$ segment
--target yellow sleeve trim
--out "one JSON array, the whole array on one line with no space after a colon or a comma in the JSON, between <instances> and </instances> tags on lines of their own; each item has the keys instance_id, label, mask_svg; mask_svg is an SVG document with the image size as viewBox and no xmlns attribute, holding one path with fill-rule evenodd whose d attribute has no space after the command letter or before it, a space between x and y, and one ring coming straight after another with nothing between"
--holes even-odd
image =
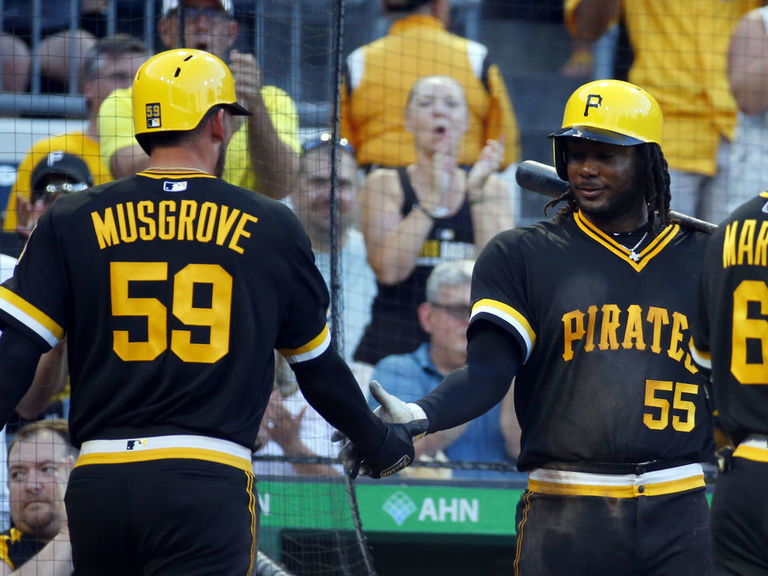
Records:
<instances>
[{"instance_id":1,"label":"yellow sleeve trim","mask_svg":"<svg viewBox=\"0 0 768 576\"><path fill-rule=\"evenodd\" d=\"M15 318L36 333L53 347L64 337L64 330L61 326L48 316L11 291L4 287L0 286L0 308Z\"/></svg>"},{"instance_id":2,"label":"yellow sleeve trim","mask_svg":"<svg viewBox=\"0 0 768 576\"><path fill-rule=\"evenodd\" d=\"M697 348L694 341L692 337L691 337L689 346L689 350L694 361L698 365L711 370L711 353L708 351L701 350Z\"/></svg>"},{"instance_id":3,"label":"yellow sleeve trim","mask_svg":"<svg viewBox=\"0 0 768 576\"><path fill-rule=\"evenodd\" d=\"M320 334L313 339L308 343L298 348L292 349L280 349L279 351L290 364L307 361L318 357L324 353L330 345L330 333L327 323Z\"/></svg>"},{"instance_id":4,"label":"yellow sleeve trim","mask_svg":"<svg viewBox=\"0 0 768 576\"><path fill-rule=\"evenodd\" d=\"M470 318L470 322L478 315L482 313L486 313L494 316L502 320L514 328L520 335L523 339L526 345L526 353L525 360L529 357L535 344L536 334L525 317L519 312L507 304L491 299L480 299L472 307Z\"/></svg>"}]
</instances>

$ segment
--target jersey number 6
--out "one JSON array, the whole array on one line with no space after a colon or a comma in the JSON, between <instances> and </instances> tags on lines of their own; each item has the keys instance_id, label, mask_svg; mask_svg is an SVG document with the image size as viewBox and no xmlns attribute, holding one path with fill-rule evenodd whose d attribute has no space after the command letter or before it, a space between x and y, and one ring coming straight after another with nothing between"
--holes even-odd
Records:
<instances>
[{"instance_id":1,"label":"jersey number 6","mask_svg":"<svg viewBox=\"0 0 768 576\"><path fill-rule=\"evenodd\" d=\"M768 323L764 318L768 310L768 287L763 281L743 280L733 292L733 314L731 372L741 385L764 385L768 380ZM751 354L757 357L748 359L748 350L751 346L756 351Z\"/></svg>"},{"instance_id":2,"label":"jersey number 6","mask_svg":"<svg viewBox=\"0 0 768 576\"><path fill-rule=\"evenodd\" d=\"M189 264L173 276L172 315L188 326L201 326L210 328L210 335L208 343L192 343L191 330L171 330L168 343L168 308L156 298L141 298L129 296L129 285L135 282L155 282L168 280L168 264L164 262L112 262L110 269L112 315L117 316L146 317L147 322L147 339L143 341L130 341L128 330L113 330L113 350L123 361L152 361L168 348L184 362L214 363L228 353L229 346L233 279L220 265L205 264ZM196 285L209 285L211 289L210 307L195 307L193 298Z\"/></svg>"}]
</instances>

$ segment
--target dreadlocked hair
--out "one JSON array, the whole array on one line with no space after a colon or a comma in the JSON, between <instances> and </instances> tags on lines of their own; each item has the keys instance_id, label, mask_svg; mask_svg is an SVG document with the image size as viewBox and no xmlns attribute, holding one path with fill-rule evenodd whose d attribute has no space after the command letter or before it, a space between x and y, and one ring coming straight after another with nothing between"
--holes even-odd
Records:
<instances>
[{"instance_id":1,"label":"dreadlocked hair","mask_svg":"<svg viewBox=\"0 0 768 576\"><path fill-rule=\"evenodd\" d=\"M555 221L559 223L563 222L569 219L578 208L578 206L572 192L572 188L569 188L566 192L548 202L544 207L544 213L547 217L549 208L553 207L564 200L567 201L567 205L561 208L555 215Z\"/></svg>"},{"instance_id":2,"label":"dreadlocked hair","mask_svg":"<svg viewBox=\"0 0 768 576\"><path fill-rule=\"evenodd\" d=\"M654 215L659 225L666 226L669 222L670 201L671 197L670 188L670 178L668 170L668 165L659 145L655 143L646 143L638 146L638 161L636 165L635 183L642 191L650 214Z\"/></svg>"},{"instance_id":3,"label":"dreadlocked hair","mask_svg":"<svg viewBox=\"0 0 768 576\"><path fill-rule=\"evenodd\" d=\"M637 152L634 179L636 187L643 193L649 211L661 226L666 226L669 222L670 199L671 199L668 165L659 145L655 143L644 143L636 146ZM578 205L570 187L568 191L548 202L544 207L544 214L547 215L549 209L563 201L568 202L555 214L555 221L561 223L571 218L573 213L578 210Z\"/></svg>"}]
</instances>

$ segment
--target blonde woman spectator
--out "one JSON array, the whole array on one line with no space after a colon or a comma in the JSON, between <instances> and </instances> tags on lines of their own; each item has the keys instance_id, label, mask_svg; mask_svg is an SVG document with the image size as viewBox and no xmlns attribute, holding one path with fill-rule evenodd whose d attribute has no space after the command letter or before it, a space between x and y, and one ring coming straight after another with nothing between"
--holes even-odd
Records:
<instances>
[{"instance_id":1,"label":"blonde woman spectator","mask_svg":"<svg viewBox=\"0 0 768 576\"><path fill-rule=\"evenodd\" d=\"M424 300L427 277L435 265L443 261L472 258L497 233L515 225L507 186L494 174L501 166L504 150L502 142L488 140L478 160L468 173L460 168L458 157L460 145L468 126L469 114L461 84L446 76L428 76L415 82L408 100L405 115L405 127L414 135L416 162L405 167L394 169L379 169L369 174L362 200L362 230L365 237L368 259L377 277L378 293L372 308L372 318L355 353L355 360L372 365L386 355L411 352L428 339L418 322L417 308Z\"/></svg>"}]
</instances>

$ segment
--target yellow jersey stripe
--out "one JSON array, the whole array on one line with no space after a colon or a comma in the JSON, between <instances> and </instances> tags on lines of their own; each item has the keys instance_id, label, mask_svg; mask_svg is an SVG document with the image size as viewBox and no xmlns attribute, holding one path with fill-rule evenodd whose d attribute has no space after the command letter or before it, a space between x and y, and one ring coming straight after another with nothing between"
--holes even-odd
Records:
<instances>
[{"instance_id":1,"label":"yellow jersey stripe","mask_svg":"<svg viewBox=\"0 0 768 576\"><path fill-rule=\"evenodd\" d=\"M320 334L313 339L308 343L298 348L292 349L279 349L280 354L285 357L289 364L304 362L318 357L324 353L330 345L331 339L327 323Z\"/></svg>"},{"instance_id":2,"label":"yellow jersey stripe","mask_svg":"<svg viewBox=\"0 0 768 576\"><path fill-rule=\"evenodd\" d=\"M707 369L711 369L711 355L709 351L699 350L695 345L693 338L691 337L689 346L689 350L692 357L695 363Z\"/></svg>"},{"instance_id":3,"label":"yellow jersey stripe","mask_svg":"<svg viewBox=\"0 0 768 576\"><path fill-rule=\"evenodd\" d=\"M666 226L642 251L638 253L638 261L636 262L630 258L630 251L607 234L598 228L578 212L574 213L574 220L580 229L588 236L617 256L626 262L637 271L641 270L675 237L678 232L680 227L676 224Z\"/></svg>"},{"instance_id":4,"label":"yellow jersey stripe","mask_svg":"<svg viewBox=\"0 0 768 576\"><path fill-rule=\"evenodd\" d=\"M768 449L749 445L742 443L736 449L733 454L734 457L739 457L750 460L760 462L768 462Z\"/></svg>"},{"instance_id":5,"label":"yellow jersey stripe","mask_svg":"<svg viewBox=\"0 0 768 576\"><path fill-rule=\"evenodd\" d=\"M615 498L636 498L642 496L655 496L675 493L705 487L704 475L700 475L687 478L655 483L632 485L592 485L564 484L528 479L528 490L533 493L555 495L590 496L597 496Z\"/></svg>"},{"instance_id":6,"label":"yellow jersey stripe","mask_svg":"<svg viewBox=\"0 0 768 576\"><path fill-rule=\"evenodd\" d=\"M47 342L52 347L56 345L64 336L64 329L51 318L19 296L4 287L0 286L0 309L1 309L32 330Z\"/></svg>"},{"instance_id":7,"label":"yellow jersey stripe","mask_svg":"<svg viewBox=\"0 0 768 576\"><path fill-rule=\"evenodd\" d=\"M516 545L514 564L514 576L519 576L519 564L521 553L523 540L525 533L525 529L528 518L528 514L531 508L530 498L531 494L530 492L526 492L523 496L524 510L522 515L522 519L518 527L518 533Z\"/></svg>"},{"instance_id":8,"label":"yellow jersey stripe","mask_svg":"<svg viewBox=\"0 0 768 576\"><path fill-rule=\"evenodd\" d=\"M490 314L502 320L513 327L517 333L518 332L525 342L526 348L525 361L529 357L535 344L536 335L526 318L519 312L510 306L496 300L488 299L480 299L472 307L470 318L470 322L478 315L484 313Z\"/></svg>"},{"instance_id":9,"label":"yellow jersey stripe","mask_svg":"<svg viewBox=\"0 0 768 576\"><path fill-rule=\"evenodd\" d=\"M256 558L257 532L258 517L257 514L257 499L254 492L254 476L252 471L246 471L246 488L249 500L249 512L251 517L250 532L251 536L250 559L249 568L246 574L253 574L253 566Z\"/></svg>"},{"instance_id":10,"label":"yellow jersey stripe","mask_svg":"<svg viewBox=\"0 0 768 576\"><path fill-rule=\"evenodd\" d=\"M235 467L252 473L252 465L250 460L218 451L195 448L169 448L142 450L126 452L97 452L80 454L75 466L131 463L169 459L192 459L210 461Z\"/></svg>"},{"instance_id":11,"label":"yellow jersey stripe","mask_svg":"<svg viewBox=\"0 0 768 576\"><path fill-rule=\"evenodd\" d=\"M181 170L177 171L173 171L153 172L151 168L137 174L148 178L156 179L181 178L187 179L190 178L216 178L214 175L206 173L190 172Z\"/></svg>"}]
</instances>

